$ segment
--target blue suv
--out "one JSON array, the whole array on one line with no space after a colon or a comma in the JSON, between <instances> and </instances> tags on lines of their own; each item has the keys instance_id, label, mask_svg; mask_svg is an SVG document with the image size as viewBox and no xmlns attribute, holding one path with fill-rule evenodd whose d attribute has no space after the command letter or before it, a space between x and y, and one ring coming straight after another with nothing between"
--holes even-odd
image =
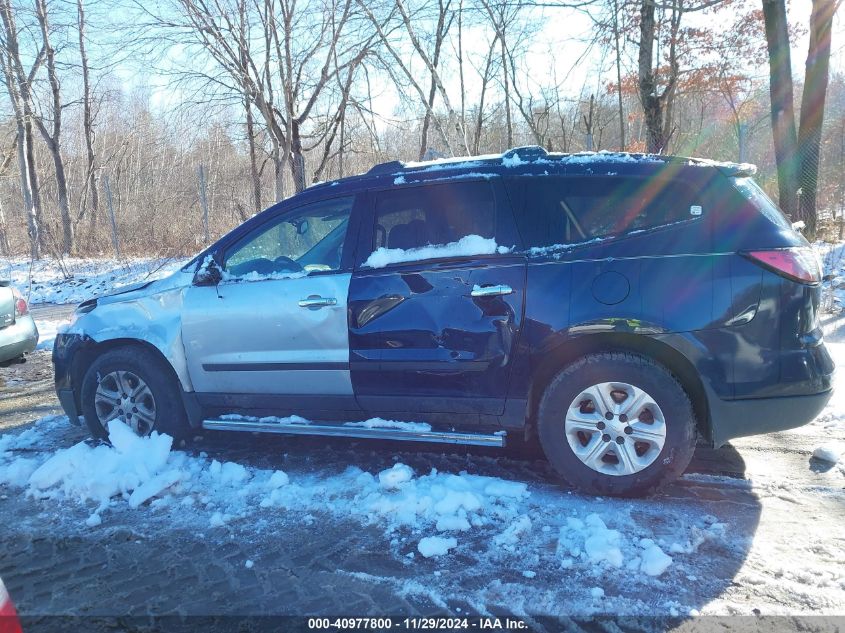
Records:
<instances>
[{"instance_id":1,"label":"blue suv","mask_svg":"<svg viewBox=\"0 0 845 633\"><path fill-rule=\"evenodd\" d=\"M182 437L195 428L376 438L502 446L509 439L538 440L549 461L564 479L592 494L645 495L683 473L699 439L718 447L732 438L792 428L810 422L830 399L834 366L824 346L818 318L821 273L817 256L752 179L753 166L671 157L615 153L554 154L532 146L499 155L410 164L395 162L378 165L365 174L317 185L264 211L215 243L171 277L80 304L73 325L56 339L53 355L58 396L72 422L82 418L95 436L107 438L109 425L123 422L142 435L155 430Z\"/></svg>"}]
</instances>

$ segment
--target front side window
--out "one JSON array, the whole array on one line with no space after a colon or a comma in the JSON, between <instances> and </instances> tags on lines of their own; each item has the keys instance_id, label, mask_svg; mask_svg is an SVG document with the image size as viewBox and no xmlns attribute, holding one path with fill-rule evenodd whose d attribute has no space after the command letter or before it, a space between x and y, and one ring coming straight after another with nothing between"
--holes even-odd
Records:
<instances>
[{"instance_id":1,"label":"front side window","mask_svg":"<svg viewBox=\"0 0 845 633\"><path fill-rule=\"evenodd\" d=\"M303 206L257 229L243 238L226 252L224 267L225 272L234 277L256 276L268 276L340 270L345 239L354 198L349 197L326 200Z\"/></svg>"},{"instance_id":2,"label":"front side window","mask_svg":"<svg viewBox=\"0 0 845 633\"><path fill-rule=\"evenodd\" d=\"M572 245L602 238L613 237L693 219L702 213L698 195L684 182L667 180L627 177L592 177L583 179L569 178L520 179L509 183L509 191L518 210L517 216L521 232L527 245L538 248L560 245Z\"/></svg>"},{"instance_id":3,"label":"front side window","mask_svg":"<svg viewBox=\"0 0 845 633\"><path fill-rule=\"evenodd\" d=\"M374 240L374 250L381 248L410 250L430 246L451 244L471 235L489 239L494 237L496 229L496 211L491 185L485 181L430 185L383 192L376 197L376 222Z\"/></svg>"}]
</instances>

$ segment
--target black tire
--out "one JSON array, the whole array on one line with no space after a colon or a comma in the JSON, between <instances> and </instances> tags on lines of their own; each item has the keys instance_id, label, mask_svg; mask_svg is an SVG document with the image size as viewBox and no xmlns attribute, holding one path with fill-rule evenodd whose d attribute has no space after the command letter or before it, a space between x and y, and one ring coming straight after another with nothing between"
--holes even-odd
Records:
<instances>
[{"instance_id":1,"label":"black tire","mask_svg":"<svg viewBox=\"0 0 845 633\"><path fill-rule=\"evenodd\" d=\"M85 373L81 389L81 410L92 435L97 438L108 439L107 431L100 422L95 407L95 395L100 378L116 371L126 371L131 372L143 380L151 391L155 404L155 423L145 434L155 431L169 435L177 439L188 436L190 429L176 377L171 368L154 353L140 346L127 346L110 350L97 357Z\"/></svg>"},{"instance_id":2,"label":"black tire","mask_svg":"<svg viewBox=\"0 0 845 633\"><path fill-rule=\"evenodd\" d=\"M625 352L607 352L588 355L576 361L557 374L546 388L539 405L538 416L538 434L543 451L553 468L566 480L581 490L590 494L617 496L644 496L655 492L665 484L678 478L688 465L694 453L697 436L696 418L689 397L678 380L662 365L647 357ZM580 393L594 385L619 381L646 391L662 412L665 420L665 436L664 445L654 461L642 470L628 475L605 474L588 466L577 456L570 445L565 432L565 421L570 405Z\"/></svg>"}]
</instances>

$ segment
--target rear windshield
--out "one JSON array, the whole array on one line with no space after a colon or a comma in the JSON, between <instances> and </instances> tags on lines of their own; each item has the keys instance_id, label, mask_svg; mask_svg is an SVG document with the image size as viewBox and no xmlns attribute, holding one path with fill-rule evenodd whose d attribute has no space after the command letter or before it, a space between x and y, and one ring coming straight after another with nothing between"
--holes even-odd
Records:
<instances>
[{"instance_id":1,"label":"rear windshield","mask_svg":"<svg viewBox=\"0 0 845 633\"><path fill-rule=\"evenodd\" d=\"M791 229L792 225L777 206L759 186L753 179L749 177L734 179L735 186L744 198L753 204L766 218L779 227Z\"/></svg>"}]
</instances>

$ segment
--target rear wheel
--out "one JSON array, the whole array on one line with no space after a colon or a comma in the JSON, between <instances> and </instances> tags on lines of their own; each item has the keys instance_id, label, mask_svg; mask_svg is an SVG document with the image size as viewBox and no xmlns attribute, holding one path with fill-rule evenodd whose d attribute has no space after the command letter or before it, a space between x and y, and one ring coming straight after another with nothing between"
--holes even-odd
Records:
<instances>
[{"instance_id":1,"label":"rear wheel","mask_svg":"<svg viewBox=\"0 0 845 633\"><path fill-rule=\"evenodd\" d=\"M109 421L118 420L129 426L137 435L146 436L154 430L179 438L184 436L190 431L176 380L170 368L153 353L139 346L118 348L105 352L94 361L84 376L81 389L82 411L91 433L96 437L107 439Z\"/></svg>"},{"instance_id":2,"label":"rear wheel","mask_svg":"<svg viewBox=\"0 0 845 633\"><path fill-rule=\"evenodd\" d=\"M538 431L543 450L553 467L567 480L586 492L605 495L636 496L649 494L680 475L688 465L694 451L696 439L696 419L688 396L676 378L663 366L648 358L630 353L609 352L589 355L570 365L555 377L544 392L538 411Z\"/></svg>"}]
</instances>

